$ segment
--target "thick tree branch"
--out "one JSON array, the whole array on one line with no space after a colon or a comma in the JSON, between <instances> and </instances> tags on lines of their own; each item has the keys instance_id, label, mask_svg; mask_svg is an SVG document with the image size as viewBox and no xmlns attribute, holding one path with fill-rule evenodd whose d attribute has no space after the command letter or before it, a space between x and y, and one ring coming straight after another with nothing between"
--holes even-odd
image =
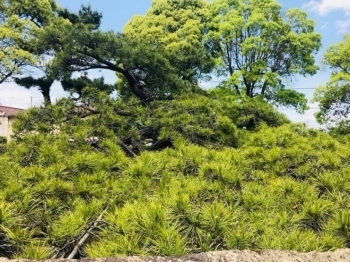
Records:
<instances>
[{"instance_id":1,"label":"thick tree branch","mask_svg":"<svg viewBox=\"0 0 350 262\"><path fill-rule=\"evenodd\" d=\"M261 94L264 95L267 87L267 81L265 80L262 87Z\"/></svg>"},{"instance_id":2,"label":"thick tree branch","mask_svg":"<svg viewBox=\"0 0 350 262\"><path fill-rule=\"evenodd\" d=\"M12 77L10 76L14 73L13 72L9 72L9 73L5 75L1 80L0 78L0 84L4 83L9 77Z\"/></svg>"},{"instance_id":3,"label":"thick tree branch","mask_svg":"<svg viewBox=\"0 0 350 262\"><path fill-rule=\"evenodd\" d=\"M101 221L103 216L107 211L107 209L104 209L103 211L95 221L88 227L86 231L80 239L78 243L77 243L72 251L67 258L68 259L72 259L75 257L79 250L82 245L83 245L90 235L92 231L93 230L97 227L99 222Z\"/></svg>"},{"instance_id":4,"label":"thick tree branch","mask_svg":"<svg viewBox=\"0 0 350 262\"><path fill-rule=\"evenodd\" d=\"M106 66L107 68L105 69L110 69L110 70L118 72L124 74L125 72L125 70L111 62L89 52L81 50L75 50L79 53L86 56L90 57L94 59L100 63Z\"/></svg>"},{"instance_id":5,"label":"thick tree branch","mask_svg":"<svg viewBox=\"0 0 350 262\"><path fill-rule=\"evenodd\" d=\"M129 84L129 86L133 94L137 96L141 101L145 102L149 102L157 98L149 91L145 85L141 84L132 72L131 70L127 70L115 65L111 62L100 57L98 55L92 54L89 52L81 50L76 50L81 54L90 57L94 59L98 62L102 64L107 67L107 69L120 73L125 77ZM97 66L99 65L94 65Z\"/></svg>"},{"instance_id":6,"label":"thick tree branch","mask_svg":"<svg viewBox=\"0 0 350 262\"><path fill-rule=\"evenodd\" d=\"M118 143L131 157L136 158L137 156L125 143L120 140L116 143Z\"/></svg>"}]
</instances>

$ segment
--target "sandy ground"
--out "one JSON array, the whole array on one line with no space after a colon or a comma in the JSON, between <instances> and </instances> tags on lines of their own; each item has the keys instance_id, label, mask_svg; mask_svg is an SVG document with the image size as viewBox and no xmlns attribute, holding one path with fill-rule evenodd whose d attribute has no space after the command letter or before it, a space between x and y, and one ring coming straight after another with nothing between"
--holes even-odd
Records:
<instances>
[{"instance_id":1,"label":"sandy ground","mask_svg":"<svg viewBox=\"0 0 350 262\"><path fill-rule=\"evenodd\" d=\"M135 257L119 258L97 259L82 259L81 262L149 262L153 261L160 262L233 262L308 262L335 262L342 261L350 262L350 249L343 249L332 252L321 252L300 253L293 251L279 251L271 250L256 252L247 250L243 251L224 251L212 252L190 255L178 258L168 257ZM30 260L9 260L5 258L0 258L0 262L13 262L18 261L24 262ZM46 260L46 262L65 262L65 261L69 262L71 260L60 259L62 260Z\"/></svg>"}]
</instances>

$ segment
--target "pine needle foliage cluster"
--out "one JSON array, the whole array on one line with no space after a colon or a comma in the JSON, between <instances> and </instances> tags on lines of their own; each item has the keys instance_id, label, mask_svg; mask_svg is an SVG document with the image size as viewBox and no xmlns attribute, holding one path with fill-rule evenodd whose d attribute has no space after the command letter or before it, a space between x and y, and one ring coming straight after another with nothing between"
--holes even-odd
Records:
<instances>
[{"instance_id":1,"label":"pine needle foliage cluster","mask_svg":"<svg viewBox=\"0 0 350 262\"><path fill-rule=\"evenodd\" d=\"M338 58L348 57L349 37L326 53L325 62L334 69L331 81L317 92L315 100L320 103L319 121L326 122L336 116L345 118L341 124L325 132L293 124L271 105L294 107L299 112L306 110L307 102L304 95L288 88L289 80L296 75L314 75L317 71L315 56L321 45L321 35L314 31L315 24L305 12L294 8L282 13L282 6L275 0L190 0L154 0L146 15L132 17L120 33L100 29L102 14L85 5L75 13L61 7L53 0L0 0L0 56L0 83L13 80L27 88L36 87L43 94L44 106L21 113L13 125L14 133L10 143L0 137L0 256L11 258L41 259L52 258L114 257L133 255L161 255L178 256L189 253L229 249L293 249L298 251L327 250L350 246L349 180L350 176L348 102L349 62ZM103 78L89 79L89 69L108 70L117 75L118 81L113 85L105 84ZM51 105L50 91L56 79L71 96ZM208 81L215 75L222 81L212 90L202 90L199 84ZM40 79L31 69L42 70ZM81 77L74 78L74 72L81 72ZM115 91L119 97L112 99L111 94Z\"/></svg>"},{"instance_id":2,"label":"pine needle foliage cluster","mask_svg":"<svg viewBox=\"0 0 350 262\"><path fill-rule=\"evenodd\" d=\"M0 255L12 258L26 258L37 259L67 257L85 234L90 233L74 257L115 257L133 255L165 255L178 256L189 253L229 249L279 249L305 251L318 250L323 251L350 246L350 220L349 205L350 154L347 145L320 131L289 123L271 107L256 100L244 106L230 96L211 92L200 95L183 96L170 101L160 101L146 106L135 100L124 101L90 90L78 104L70 99L62 99L55 105L32 109L19 116L15 126L15 137L0 154ZM276 115L270 122L269 113ZM166 146L154 147L158 143Z\"/></svg>"}]
</instances>

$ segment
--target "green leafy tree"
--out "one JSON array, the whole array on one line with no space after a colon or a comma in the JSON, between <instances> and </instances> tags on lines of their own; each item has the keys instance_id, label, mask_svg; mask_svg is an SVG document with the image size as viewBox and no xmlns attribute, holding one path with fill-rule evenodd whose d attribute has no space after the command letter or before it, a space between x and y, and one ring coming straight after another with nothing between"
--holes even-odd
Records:
<instances>
[{"instance_id":1,"label":"green leafy tree","mask_svg":"<svg viewBox=\"0 0 350 262\"><path fill-rule=\"evenodd\" d=\"M99 30L93 30L88 25L80 24L70 25L57 31L54 27L44 36L43 41L52 46L56 53L56 55L51 65L51 72L58 75L63 70L69 73L77 71L86 71L90 69L105 69L113 71L120 74L126 81L129 89L136 97L145 102L153 100L161 96L165 96L175 89L177 80L171 73L173 69L168 60L163 57L160 51L146 42L138 41L121 34L116 34L113 32L103 32ZM64 72L61 76L63 78Z\"/></svg>"},{"instance_id":2,"label":"green leafy tree","mask_svg":"<svg viewBox=\"0 0 350 262\"><path fill-rule=\"evenodd\" d=\"M54 28L58 31L70 24L84 23L85 25L99 27L101 19L101 14L95 11L92 11L90 6L82 6L81 10L76 14L61 8L52 0L39 0L31 1L5 0L1 2L1 13L4 18L1 27L6 37L1 38L4 43L9 46L2 50L3 54L0 57L4 57L0 78L0 82L6 80L12 75L16 83L27 88L38 87L44 98L45 102L50 103L50 89L56 77L56 76L47 71L47 67L50 63L49 60L53 58L54 53L51 45L47 45L41 40L44 33L45 35L45 30ZM38 78L30 76L32 70L24 70L29 68L34 66L34 70L39 70L43 71L44 76Z\"/></svg>"},{"instance_id":3,"label":"green leafy tree","mask_svg":"<svg viewBox=\"0 0 350 262\"><path fill-rule=\"evenodd\" d=\"M82 5L80 10L76 13L71 12L67 9L62 9L61 7L58 11L58 16L68 20L73 24L79 24L79 23L83 24L88 25L93 29L98 29L101 23L102 15L101 13L97 11L93 11L90 5L86 6Z\"/></svg>"},{"instance_id":4,"label":"green leafy tree","mask_svg":"<svg viewBox=\"0 0 350 262\"><path fill-rule=\"evenodd\" d=\"M126 25L122 32L135 39L147 39L151 44L156 46L171 63L175 70L176 76L188 85L192 84L197 87L197 82L205 73L209 73L213 66L213 60L208 52L204 49L203 41L208 10L208 3L203 0L196 0L190 1L180 0L154 0L151 7L145 15L134 16Z\"/></svg>"},{"instance_id":5,"label":"green leafy tree","mask_svg":"<svg viewBox=\"0 0 350 262\"><path fill-rule=\"evenodd\" d=\"M319 49L321 45L321 35L314 32L314 21L307 18L307 14L297 9L288 9L284 15L281 14L281 5L274 0L250 0L246 1L238 0L214 0L210 7L210 21L207 35L209 48L218 58L217 73L228 77L225 83L239 94L243 93L250 97L261 96L265 99L281 105L293 106L302 112L306 107L306 100L304 95L285 87L283 80L296 74L307 75L315 74L318 68L315 64L314 55Z\"/></svg>"},{"instance_id":6,"label":"green leafy tree","mask_svg":"<svg viewBox=\"0 0 350 262\"><path fill-rule=\"evenodd\" d=\"M104 32L98 29L98 26L90 26L80 22L74 23L58 31L55 27L43 37L44 45L51 45L55 51L56 57L51 68L56 72L63 68L68 72L79 71L85 71L91 69L105 69L115 71L119 77L118 88L121 96L128 96L132 94L145 102L161 98L168 98L174 94L188 90L199 90L197 83L203 72L209 72L213 64L208 54L204 49L202 44L204 29L203 24L207 8L207 4L203 1L156 1L153 6L145 17L136 17L126 26L123 34L117 34L113 32ZM151 27L149 31L145 31L141 24ZM151 24L154 20L160 21L159 25ZM180 11L173 13L168 13L176 9ZM153 29L159 33L152 33ZM158 13L164 9L164 13Z\"/></svg>"},{"instance_id":7,"label":"green leafy tree","mask_svg":"<svg viewBox=\"0 0 350 262\"><path fill-rule=\"evenodd\" d=\"M241 97L235 93L235 91L227 87L217 87L209 90L209 94L213 100L219 100L222 108L237 126L238 128L242 128L248 130L254 130L258 129L262 125L266 125L272 127L276 127L290 122L286 116L278 112L273 106L269 104L261 98Z\"/></svg>"},{"instance_id":8,"label":"green leafy tree","mask_svg":"<svg viewBox=\"0 0 350 262\"><path fill-rule=\"evenodd\" d=\"M37 38L41 32L43 25L49 22L52 12L56 7L54 1L44 0L27 1L9 0L1 0L0 5L0 84L13 76L20 75L26 67L35 65L41 61L40 53L37 49Z\"/></svg>"},{"instance_id":9,"label":"green leafy tree","mask_svg":"<svg viewBox=\"0 0 350 262\"><path fill-rule=\"evenodd\" d=\"M328 48L324 55L324 59L323 63L332 70L331 78L326 85L321 86L316 89L313 100L319 104L320 110L316 115L317 122L324 124L331 124L345 119L349 116L350 110L350 56L349 58L350 50L350 35L346 35L343 41L333 45Z\"/></svg>"}]
</instances>

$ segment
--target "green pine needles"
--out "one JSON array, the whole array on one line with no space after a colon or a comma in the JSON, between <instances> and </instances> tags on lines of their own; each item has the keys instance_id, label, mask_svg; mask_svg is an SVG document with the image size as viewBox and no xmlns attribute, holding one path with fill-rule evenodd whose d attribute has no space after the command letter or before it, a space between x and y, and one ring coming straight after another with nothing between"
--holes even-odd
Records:
<instances>
[{"instance_id":1,"label":"green pine needles","mask_svg":"<svg viewBox=\"0 0 350 262\"><path fill-rule=\"evenodd\" d=\"M317 250L321 251L350 246L350 167L348 105L350 35L325 53L325 63L333 69L332 79L315 93L315 101L319 102L321 111L317 114L318 122L329 123L340 118L344 120L326 132L291 123L286 116L278 112L274 106L294 107L299 113L307 110L307 101L304 94L291 89L290 80L297 75L314 75L318 69L314 58L321 45L321 35L314 31L315 22L299 9L284 10L276 0L154 0L148 12L142 16L134 16L120 33L100 29L102 14L85 5L76 14L57 5L54 0L0 0L0 80L0 84L13 79L26 88L38 88L46 101L41 107L28 109L15 117L11 142L0 136L0 257L33 259L64 258L70 259L138 255L178 256L189 253L230 249L278 249L304 251ZM119 78L114 85L106 84L103 78L89 79L89 69L109 70ZM51 104L50 91L56 79L71 96ZM213 90L203 90L199 84L208 84L215 74L220 81ZM74 72L80 72L81 76L73 79Z\"/></svg>"},{"instance_id":2,"label":"green pine needles","mask_svg":"<svg viewBox=\"0 0 350 262\"><path fill-rule=\"evenodd\" d=\"M229 249L282 249L304 251L318 250L323 251L350 246L349 185L350 173L348 145L340 142L323 132L307 128L302 125L284 124L284 120L277 126L250 110L251 117L255 118L257 127L244 130L232 115L240 115L242 107L223 98L211 97L212 103L206 103L208 96L189 97L148 105L146 109L136 101L121 102L101 95L88 101L95 104L96 113L84 118L86 110L77 108L66 98L54 106L32 109L21 115L15 125L15 137L0 156L0 254L7 257L36 259L70 257L113 257L133 255L161 255L178 256L189 253ZM144 143L155 144L165 140L170 142L164 148L155 148ZM116 112L132 106L133 110L122 118Z\"/></svg>"}]
</instances>

